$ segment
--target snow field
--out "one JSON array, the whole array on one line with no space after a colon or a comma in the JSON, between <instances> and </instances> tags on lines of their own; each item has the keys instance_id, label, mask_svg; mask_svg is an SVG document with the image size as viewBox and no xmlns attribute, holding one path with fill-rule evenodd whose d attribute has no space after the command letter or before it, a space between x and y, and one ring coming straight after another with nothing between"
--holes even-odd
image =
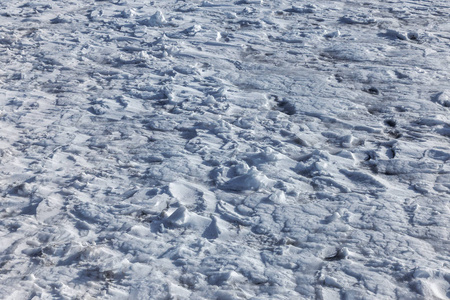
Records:
<instances>
[{"instance_id":1,"label":"snow field","mask_svg":"<svg viewBox=\"0 0 450 300\"><path fill-rule=\"evenodd\" d=\"M28 1L17 0L0 3L0 123L1 203L0 210L0 299L446 299L450 297L449 227L450 167L449 72L450 6L444 1L314 1L188 1L94 0Z\"/></svg>"}]
</instances>

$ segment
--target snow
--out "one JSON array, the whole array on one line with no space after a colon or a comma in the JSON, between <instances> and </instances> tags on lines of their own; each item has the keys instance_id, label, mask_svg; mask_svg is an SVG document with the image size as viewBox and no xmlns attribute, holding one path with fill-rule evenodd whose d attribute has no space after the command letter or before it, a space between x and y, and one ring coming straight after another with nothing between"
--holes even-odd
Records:
<instances>
[{"instance_id":1,"label":"snow","mask_svg":"<svg viewBox=\"0 0 450 300\"><path fill-rule=\"evenodd\" d=\"M450 159L449 6L447 1L314 1L209 1L77 0L44 1L14 0L0 2L0 193L0 299L450 299Z\"/></svg>"}]
</instances>

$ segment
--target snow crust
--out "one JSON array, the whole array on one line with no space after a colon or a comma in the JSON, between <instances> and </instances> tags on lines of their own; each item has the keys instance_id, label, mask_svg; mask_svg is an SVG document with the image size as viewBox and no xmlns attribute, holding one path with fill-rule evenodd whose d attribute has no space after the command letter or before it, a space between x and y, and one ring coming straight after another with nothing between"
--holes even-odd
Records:
<instances>
[{"instance_id":1,"label":"snow crust","mask_svg":"<svg viewBox=\"0 0 450 300\"><path fill-rule=\"evenodd\" d=\"M450 6L448 1L368 1L216 0L166 1L130 0L12 0L0 2L0 195L0 299L450 299L450 203Z\"/></svg>"}]
</instances>

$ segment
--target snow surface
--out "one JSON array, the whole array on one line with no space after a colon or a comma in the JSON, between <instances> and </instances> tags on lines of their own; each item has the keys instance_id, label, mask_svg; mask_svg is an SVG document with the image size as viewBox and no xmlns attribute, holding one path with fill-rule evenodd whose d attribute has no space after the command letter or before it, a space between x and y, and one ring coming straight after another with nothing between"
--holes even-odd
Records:
<instances>
[{"instance_id":1,"label":"snow surface","mask_svg":"<svg viewBox=\"0 0 450 300\"><path fill-rule=\"evenodd\" d=\"M314 1L270 0L166 0L162 1L139 0L7 0L0 2L0 192L0 299L450 299L450 3L445 0Z\"/></svg>"}]
</instances>

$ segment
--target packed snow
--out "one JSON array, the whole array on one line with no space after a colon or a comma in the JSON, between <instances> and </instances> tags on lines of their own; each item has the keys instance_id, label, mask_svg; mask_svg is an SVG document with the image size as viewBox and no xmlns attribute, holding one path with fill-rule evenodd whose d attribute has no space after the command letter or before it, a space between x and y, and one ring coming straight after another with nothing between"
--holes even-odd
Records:
<instances>
[{"instance_id":1,"label":"packed snow","mask_svg":"<svg viewBox=\"0 0 450 300\"><path fill-rule=\"evenodd\" d=\"M303 1L299 0L159 0L9 0L0 2L0 193L0 299L450 299L450 3L446 0Z\"/></svg>"}]
</instances>

